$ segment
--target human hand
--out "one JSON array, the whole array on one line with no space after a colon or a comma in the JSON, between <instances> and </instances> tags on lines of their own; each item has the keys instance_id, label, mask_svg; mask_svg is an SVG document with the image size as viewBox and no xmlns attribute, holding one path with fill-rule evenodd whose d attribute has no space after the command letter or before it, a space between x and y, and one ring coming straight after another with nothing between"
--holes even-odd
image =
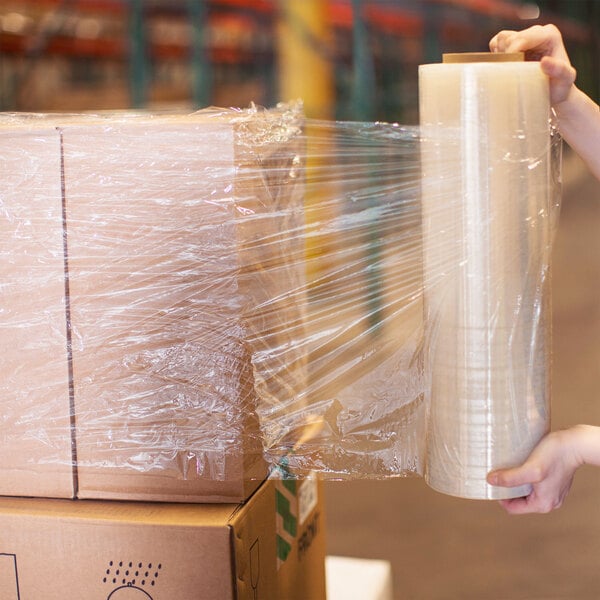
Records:
<instances>
[{"instance_id":1,"label":"human hand","mask_svg":"<svg viewBox=\"0 0 600 600\"><path fill-rule=\"evenodd\" d=\"M494 471L489 474L487 480L492 485L506 487L513 487L525 484L532 484L533 488L531 493L525 497L499 501L504 509L511 514L538 513L546 513L561 506L570 489L576 469L584 462L577 451L577 428L568 430L553 432L544 437L525 462L519 467Z\"/></svg>"},{"instance_id":2,"label":"human hand","mask_svg":"<svg viewBox=\"0 0 600 600\"><path fill-rule=\"evenodd\" d=\"M489 47L492 52L524 52L526 60L539 60L542 71L550 78L550 98L553 105L559 104L567 99L574 86L576 71L571 64L563 42L561 34L557 27L553 25L535 25L521 31L504 30L500 32L490 40Z\"/></svg>"}]
</instances>

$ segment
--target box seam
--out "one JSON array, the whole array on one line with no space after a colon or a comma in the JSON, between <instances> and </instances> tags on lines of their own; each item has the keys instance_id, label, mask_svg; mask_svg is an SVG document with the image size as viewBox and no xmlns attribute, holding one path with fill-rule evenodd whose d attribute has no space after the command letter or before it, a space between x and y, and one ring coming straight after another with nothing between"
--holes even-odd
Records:
<instances>
[{"instance_id":1,"label":"box seam","mask_svg":"<svg viewBox=\"0 0 600 600\"><path fill-rule=\"evenodd\" d=\"M63 243L64 290L65 296L66 349L67 353L68 387L71 448L72 497L77 497L78 491L77 454L75 418L75 401L72 346L71 312L70 297L69 264L68 241L66 187L63 130L57 126L60 143L60 173Z\"/></svg>"}]
</instances>

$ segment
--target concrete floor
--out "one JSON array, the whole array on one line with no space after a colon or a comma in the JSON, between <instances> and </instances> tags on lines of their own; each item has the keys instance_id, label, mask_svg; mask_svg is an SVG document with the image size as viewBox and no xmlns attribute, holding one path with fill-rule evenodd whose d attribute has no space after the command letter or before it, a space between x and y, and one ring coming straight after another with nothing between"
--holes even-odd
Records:
<instances>
[{"instance_id":1,"label":"concrete floor","mask_svg":"<svg viewBox=\"0 0 600 600\"><path fill-rule=\"evenodd\" d=\"M395 600L596 600L600 598L600 470L585 466L577 473L573 487L563 507L549 515L508 516L496 502L461 500L433 492L420 478L403 478L380 481L327 482L328 554L390 560L393 569ZM554 349L552 423L555 430L581 422L600 425L600 186L575 157L567 157L563 173L564 187L562 210L555 246L553 288Z\"/></svg>"}]
</instances>

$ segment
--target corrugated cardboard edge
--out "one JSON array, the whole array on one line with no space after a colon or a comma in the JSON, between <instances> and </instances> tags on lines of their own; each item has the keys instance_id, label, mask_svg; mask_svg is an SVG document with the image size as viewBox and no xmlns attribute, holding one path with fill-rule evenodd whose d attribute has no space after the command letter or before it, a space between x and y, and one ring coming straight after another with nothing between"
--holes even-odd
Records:
<instances>
[{"instance_id":1,"label":"corrugated cardboard edge","mask_svg":"<svg viewBox=\"0 0 600 600\"><path fill-rule=\"evenodd\" d=\"M282 480L272 479L267 483L268 488L252 496L247 503L238 507L231 516L230 525L233 564L232 570L238 595L236 600L252 600L256 598L275 598L282 600L326 600L325 579L325 558L326 544L324 518L323 487L320 481L309 479L292 480L296 483L296 504L294 509L298 517L295 533L290 540L290 549L284 561L279 560L278 543L278 527L277 496ZM303 498L302 488L307 484L317 492L313 499Z\"/></svg>"}]
</instances>

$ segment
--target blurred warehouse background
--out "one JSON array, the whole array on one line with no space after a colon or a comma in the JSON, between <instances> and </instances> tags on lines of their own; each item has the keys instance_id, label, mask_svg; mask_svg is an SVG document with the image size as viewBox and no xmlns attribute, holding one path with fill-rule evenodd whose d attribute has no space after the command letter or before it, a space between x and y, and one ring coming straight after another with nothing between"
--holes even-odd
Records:
<instances>
[{"instance_id":1,"label":"blurred warehouse background","mask_svg":"<svg viewBox=\"0 0 600 600\"><path fill-rule=\"evenodd\" d=\"M417 120L417 64L439 61L442 52L486 50L489 38L499 30L521 28L536 23L554 22L560 27L579 75L579 86L596 98L600 87L600 3L596 0L540 0L536 2L500 0L0 0L0 111L71 111L141 107L182 109L206 106L245 106L252 102L269 107L278 101L302 96L309 116L358 120L398 120L409 124Z\"/></svg>"},{"instance_id":2,"label":"blurred warehouse background","mask_svg":"<svg viewBox=\"0 0 600 600\"><path fill-rule=\"evenodd\" d=\"M596 101L600 98L600 0L0 0L0 111L75 111L145 108L156 110L191 110L207 106L267 105L302 97L308 117L349 120L418 122L417 65L440 61L442 52L485 51L490 38L501 29L522 29L534 24L555 23L561 29L571 59L578 72L578 85ZM600 471L583 468L564 507L552 514L510 520L495 503L469 502L435 494L419 478L328 483L328 553L392 561L395 598L422 600L593 600L600 597ZM553 428L567 427L578 422L600 423L600 290L598 275L600 271L600 185L573 156L566 152L563 205L554 258L554 311Z\"/></svg>"}]
</instances>

